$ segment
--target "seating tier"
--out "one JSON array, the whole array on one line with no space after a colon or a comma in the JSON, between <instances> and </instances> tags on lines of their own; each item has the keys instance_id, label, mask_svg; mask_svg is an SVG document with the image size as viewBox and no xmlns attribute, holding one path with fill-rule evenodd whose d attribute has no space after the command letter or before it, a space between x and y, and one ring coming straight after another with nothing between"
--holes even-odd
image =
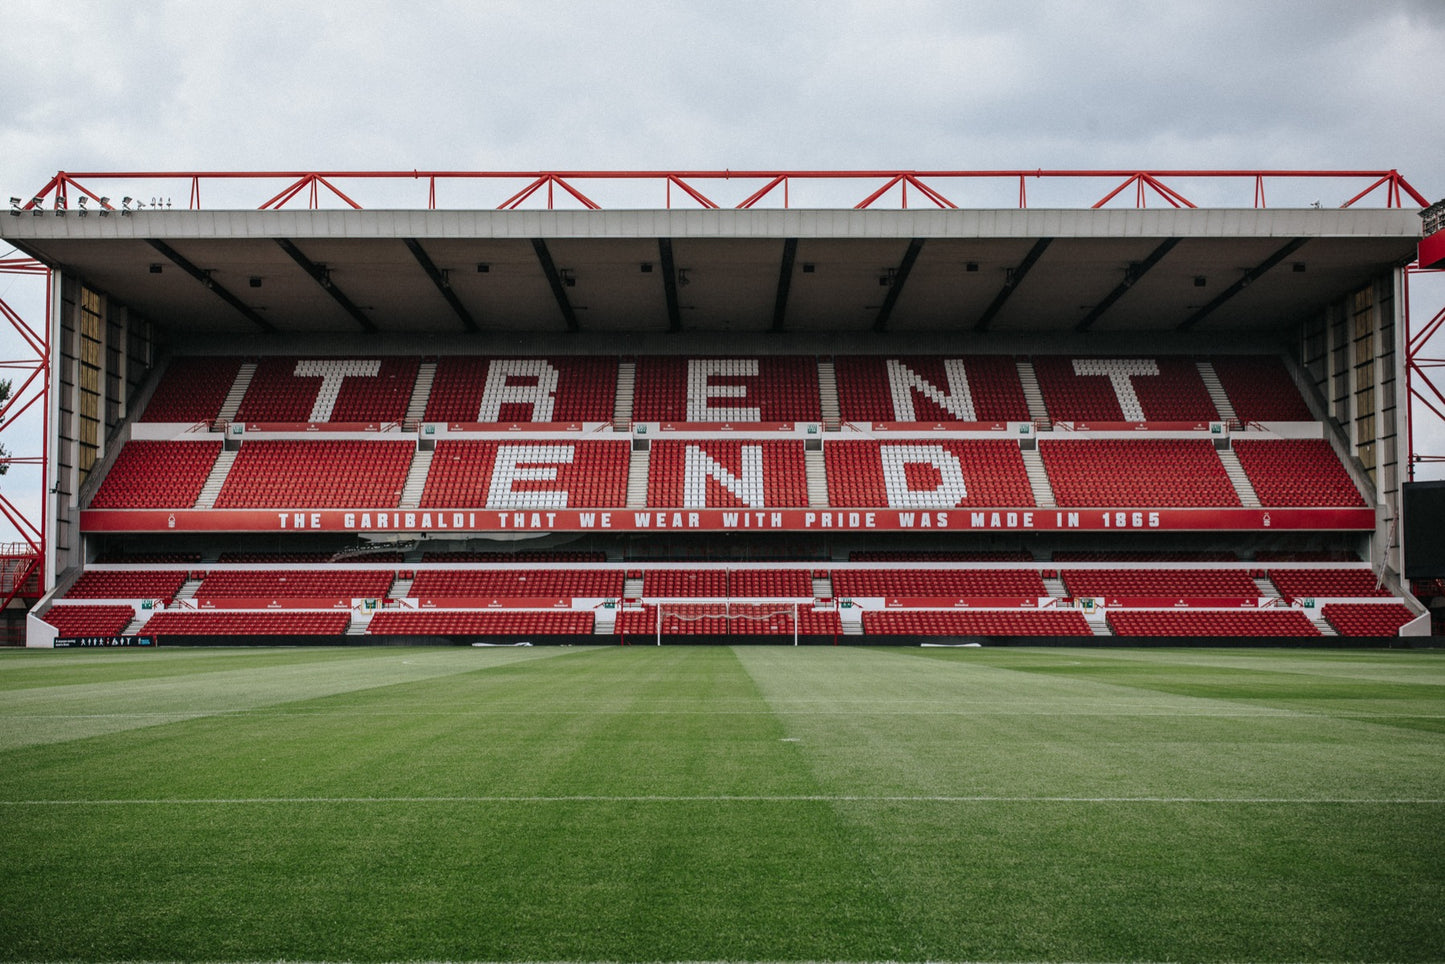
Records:
<instances>
[{"instance_id":1,"label":"seating tier","mask_svg":"<svg viewBox=\"0 0 1445 964\"><path fill-rule=\"evenodd\" d=\"M1415 618L1415 614L1401 603L1359 604L1334 604L1326 604L1322 609L1322 615L1340 635L1362 637L1390 637L1397 636L1401 627Z\"/></svg>"},{"instance_id":2,"label":"seating tier","mask_svg":"<svg viewBox=\"0 0 1445 964\"><path fill-rule=\"evenodd\" d=\"M397 506L415 448L413 443L402 441L330 440L262 440L243 443L215 503L216 508L389 508Z\"/></svg>"},{"instance_id":3,"label":"seating tier","mask_svg":"<svg viewBox=\"0 0 1445 964\"><path fill-rule=\"evenodd\" d=\"M217 418L242 364L241 359L232 357L187 357L174 359L168 366L139 421L146 422L208 422Z\"/></svg>"},{"instance_id":4,"label":"seating tier","mask_svg":"<svg viewBox=\"0 0 1445 964\"><path fill-rule=\"evenodd\" d=\"M821 412L816 359L805 356L767 356L736 358L689 358L677 356L642 356L636 361L633 420L644 422L774 422L821 421Z\"/></svg>"},{"instance_id":5,"label":"seating tier","mask_svg":"<svg viewBox=\"0 0 1445 964\"><path fill-rule=\"evenodd\" d=\"M195 504L222 448L221 441L174 441L132 440L125 443L90 504L94 509L189 508Z\"/></svg>"},{"instance_id":6,"label":"seating tier","mask_svg":"<svg viewBox=\"0 0 1445 964\"><path fill-rule=\"evenodd\" d=\"M135 617L135 611L128 605L86 605L57 603L51 606L43 617L44 621L55 627L61 637L110 636L121 634Z\"/></svg>"},{"instance_id":7,"label":"seating tier","mask_svg":"<svg viewBox=\"0 0 1445 964\"><path fill-rule=\"evenodd\" d=\"M336 358L303 358L270 355L260 361L238 409L237 421L267 423L355 422L364 423L399 422L404 418L417 376L419 359L412 357Z\"/></svg>"},{"instance_id":8,"label":"seating tier","mask_svg":"<svg viewBox=\"0 0 1445 964\"><path fill-rule=\"evenodd\" d=\"M64 594L64 598L115 599L161 599L167 603L171 602L186 580L187 574L182 571L158 570L94 570L84 572Z\"/></svg>"},{"instance_id":9,"label":"seating tier","mask_svg":"<svg viewBox=\"0 0 1445 964\"><path fill-rule=\"evenodd\" d=\"M159 638L167 636L339 636L345 633L351 618L349 612L320 612L301 610L239 611L211 611L165 610L153 614L143 627L143 633Z\"/></svg>"},{"instance_id":10,"label":"seating tier","mask_svg":"<svg viewBox=\"0 0 1445 964\"><path fill-rule=\"evenodd\" d=\"M1260 596L1260 590L1248 573L1238 569L1216 570L1151 568L1147 569L1065 569L1059 575L1071 595L1085 597L1157 597L1161 596L1255 598Z\"/></svg>"},{"instance_id":11,"label":"seating tier","mask_svg":"<svg viewBox=\"0 0 1445 964\"><path fill-rule=\"evenodd\" d=\"M1065 356L1033 356L1033 365L1049 416L1054 421L1081 422L1135 422L1150 421L1205 422L1218 420L1219 414L1192 358L1161 356L1142 358L1077 358Z\"/></svg>"},{"instance_id":12,"label":"seating tier","mask_svg":"<svg viewBox=\"0 0 1445 964\"><path fill-rule=\"evenodd\" d=\"M373 615L367 630L368 635L407 635L430 636L464 635L505 636L544 635L582 635L594 633L594 614L589 611L550 611L544 610L508 611L384 610Z\"/></svg>"},{"instance_id":13,"label":"seating tier","mask_svg":"<svg viewBox=\"0 0 1445 964\"><path fill-rule=\"evenodd\" d=\"M831 576L835 595L839 597L865 596L902 597L1042 597L1048 595L1040 573L1031 569L869 569L865 570L835 570Z\"/></svg>"},{"instance_id":14,"label":"seating tier","mask_svg":"<svg viewBox=\"0 0 1445 964\"><path fill-rule=\"evenodd\" d=\"M323 570L235 570L212 572L203 579L195 594L196 599L221 598L315 598L336 599L365 598L376 599L385 597L393 581L394 573L389 570L366 570L329 569Z\"/></svg>"},{"instance_id":15,"label":"seating tier","mask_svg":"<svg viewBox=\"0 0 1445 964\"><path fill-rule=\"evenodd\" d=\"M1233 448L1262 505L1300 507L1341 506L1356 507L1367 504L1327 440L1320 439L1291 439L1262 441L1235 441Z\"/></svg>"},{"instance_id":16,"label":"seating tier","mask_svg":"<svg viewBox=\"0 0 1445 964\"><path fill-rule=\"evenodd\" d=\"M1059 506L1201 507L1236 507L1241 504L1223 465L1209 440L1170 440L1106 439L1094 440L1039 441L1039 451Z\"/></svg>"},{"instance_id":17,"label":"seating tier","mask_svg":"<svg viewBox=\"0 0 1445 964\"><path fill-rule=\"evenodd\" d=\"M415 598L528 598L576 597L619 598L623 592L625 573L620 569L588 568L580 569L463 570L427 570L418 572L407 594Z\"/></svg>"},{"instance_id":18,"label":"seating tier","mask_svg":"<svg viewBox=\"0 0 1445 964\"><path fill-rule=\"evenodd\" d=\"M695 441L657 440L651 444L648 471L648 502L649 506L694 508L715 507L802 507L808 504L804 443L801 439L707 439Z\"/></svg>"},{"instance_id":19,"label":"seating tier","mask_svg":"<svg viewBox=\"0 0 1445 964\"><path fill-rule=\"evenodd\" d=\"M1321 597L1322 598L1387 597L1392 595L1390 591L1380 586L1374 573L1368 569L1281 569L1269 570L1269 577L1285 599Z\"/></svg>"},{"instance_id":20,"label":"seating tier","mask_svg":"<svg viewBox=\"0 0 1445 964\"><path fill-rule=\"evenodd\" d=\"M1092 636L1092 631L1082 614L1074 610L1043 610L1039 611L1009 610L884 610L863 612L863 627L865 634L881 635L960 636Z\"/></svg>"},{"instance_id":21,"label":"seating tier","mask_svg":"<svg viewBox=\"0 0 1445 964\"><path fill-rule=\"evenodd\" d=\"M445 356L438 360L435 375L425 411L425 420L455 423L496 422L609 422L613 419L619 361L615 357L569 356L542 358L495 358L472 356Z\"/></svg>"},{"instance_id":22,"label":"seating tier","mask_svg":"<svg viewBox=\"0 0 1445 964\"><path fill-rule=\"evenodd\" d=\"M1245 422L1258 421L1315 421L1314 417L1281 360L1274 356L1215 356L1210 361L1237 417Z\"/></svg>"},{"instance_id":23,"label":"seating tier","mask_svg":"<svg viewBox=\"0 0 1445 964\"><path fill-rule=\"evenodd\" d=\"M590 440L571 442L507 442L453 439L437 442L421 499L421 507L480 507L514 509L549 508L612 507L625 505L630 445L624 440Z\"/></svg>"},{"instance_id":24,"label":"seating tier","mask_svg":"<svg viewBox=\"0 0 1445 964\"><path fill-rule=\"evenodd\" d=\"M823 446L830 504L834 506L868 506L904 508L950 508L960 506L1031 506L1035 503L1018 443L1008 440L954 439L926 439L910 441L831 440Z\"/></svg>"},{"instance_id":25,"label":"seating tier","mask_svg":"<svg viewBox=\"0 0 1445 964\"><path fill-rule=\"evenodd\" d=\"M1321 635L1305 615L1295 609L1216 611L1192 610L1112 610L1107 615L1107 620L1114 633L1119 636L1236 637L1307 637Z\"/></svg>"},{"instance_id":26,"label":"seating tier","mask_svg":"<svg viewBox=\"0 0 1445 964\"><path fill-rule=\"evenodd\" d=\"M992 422L1027 421L1031 417L1013 356L971 356L956 358L917 356L890 358L883 356L836 356L834 362L841 418L846 422Z\"/></svg>"}]
</instances>

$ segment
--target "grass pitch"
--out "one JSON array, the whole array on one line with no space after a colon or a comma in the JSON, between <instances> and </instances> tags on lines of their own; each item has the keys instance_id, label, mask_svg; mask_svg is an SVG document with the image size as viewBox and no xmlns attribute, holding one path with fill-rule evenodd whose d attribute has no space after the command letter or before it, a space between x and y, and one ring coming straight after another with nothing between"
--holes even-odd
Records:
<instances>
[{"instance_id":1,"label":"grass pitch","mask_svg":"<svg viewBox=\"0 0 1445 964\"><path fill-rule=\"evenodd\" d=\"M0 654L0 960L1102 961L1409 961L1445 959L1445 653L1396 651L897 649L757 647L185 650Z\"/></svg>"}]
</instances>

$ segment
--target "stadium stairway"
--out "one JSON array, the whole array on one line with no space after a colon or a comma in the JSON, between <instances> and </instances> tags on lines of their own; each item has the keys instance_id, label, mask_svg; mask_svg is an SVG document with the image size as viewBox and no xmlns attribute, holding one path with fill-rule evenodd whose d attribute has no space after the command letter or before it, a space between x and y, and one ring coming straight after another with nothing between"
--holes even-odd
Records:
<instances>
[{"instance_id":1,"label":"stadium stairway","mask_svg":"<svg viewBox=\"0 0 1445 964\"><path fill-rule=\"evenodd\" d=\"M1068 590L1063 581L1056 572L1056 575L1044 577L1043 580L1044 585L1050 596L1056 598L1067 598L1069 594Z\"/></svg>"},{"instance_id":2,"label":"stadium stairway","mask_svg":"<svg viewBox=\"0 0 1445 964\"><path fill-rule=\"evenodd\" d=\"M1318 609L1304 610L1305 614L1322 636L1337 637L1339 634L1333 626L1325 619L1322 608Z\"/></svg>"},{"instance_id":3,"label":"stadium stairway","mask_svg":"<svg viewBox=\"0 0 1445 964\"><path fill-rule=\"evenodd\" d=\"M427 404L435 378L437 366L436 361L424 361L419 364L415 384L404 417L407 424L416 424L424 419ZM408 507L405 502L402 507Z\"/></svg>"},{"instance_id":4,"label":"stadium stairway","mask_svg":"<svg viewBox=\"0 0 1445 964\"><path fill-rule=\"evenodd\" d=\"M594 611L594 627L593 631L595 635L612 635L615 630L618 610L613 607L602 607Z\"/></svg>"},{"instance_id":5,"label":"stadium stairway","mask_svg":"<svg viewBox=\"0 0 1445 964\"><path fill-rule=\"evenodd\" d=\"M1261 504L1256 491L1239 461L1237 454L1231 449L1222 449L1217 451L1221 462L1242 506L1248 508L1259 508Z\"/></svg>"},{"instance_id":6,"label":"stadium stairway","mask_svg":"<svg viewBox=\"0 0 1445 964\"><path fill-rule=\"evenodd\" d=\"M1265 576L1257 576L1252 579L1260 593L1261 598L1275 598L1279 597L1279 593L1271 581Z\"/></svg>"},{"instance_id":7,"label":"stadium stairway","mask_svg":"<svg viewBox=\"0 0 1445 964\"><path fill-rule=\"evenodd\" d=\"M626 507L639 508L647 506L649 457L650 453L647 449L634 448L630 454L629 470L626 493Z\"/></svg>"},{"instance_id":8,"label":"stadium stairway","mask_svg":"<svg viewBox=\"0 0 1445 964\"><path fill-rule=\"evenodd\" d=\"M816 599L829 599L833 598L833 593L831 579L829 575L826 574L822 576L813 576L812 583L813 594Z\"/></svg>"},{"instance_id":9,"label":"stadium stairway","mask_svg":"<svg viewBox=\"0 0 1445 964\"><path fill-rule=\"evenodd\" d=\"M1237 416L1232 404L1211 362L1202 360L1195 363L1208 393L1221 419L1229 423L1237 422Z\"/></svg>"},{"instance_id":10,"label":"stadium stairway","mask_svg":"<svg viewBox=\"0 0 1445 964\"><path fill-rule=\"evenodd\" d=\"M434 453L434 449L418 449L414 455L406 477L399 503L399 508L419 508Z\"/></svg>"},{"instance_id":11,"label":"stadium stairway","mask_svg":"<svg viewBox=\"0 0 1445 964\"><path fill-rule=\"evenodd\" d=\"M174 601L178 602L191 599L194 597L202 582L202 578L191 577L186 580L174 596Z\"/></svg>"},{"instance_id":12,"label":"stadium stairway","mask_svg":"<svg viewBox=\"0 0 1445 964\"><path fill-rule=\"evenodd\" d=\"M1051 428L1051 421L1044 402L1043 397L1032 362L1027 359L1019 359L1016 364L1025 399L1027 403L1030 417L1039 428Z\"/></svg>"},{"instance_id":13,"label":"stadium stairway","mask_svg":"<svg viewBox=\"0 0 1445 964\"><path fill-rule=\"evenodd\" d=\"M239 406L247 391L257 368L256 362L247 362L242 364L217 416L218 420L229 422L235 419Z\"/></svg>"},{"instance_id":14,"label":"stadium stairway","mask_svg":"<svg viewBox=\"0 0 1445 964\"><path fill-rule=\"evenodd\" d=\"M616 395L614 404L613 427L615 431L624 432L630 431L636 380L636 365L634 361L623 361L619 363Z\"/></svg>"},{"instance_id":15,"label":"stadium stairway","mask_svg":"<svg viewBox=\"0 0 1445 964\"><path fill-rule=\"evenodd\" d=\"M835 431L841 427L841 411L839 403L835 365L832 360L819 360L818 371L821 412L824 430Z\"/></svg>"},{"instance_id":16,"label":"stadium stairway","mask_svg":"<svg viewBox=\"0 0 1445 964\"><path fill-rule=\"evenodd\" d=\"M829 505L828 494L828 488L824 455L821 449L805 451L805 468L808 497L808 503L810 507L825 507Z\"/></svg>"},{"instance_id":17,"label":"stadium stairway","mask_svg":"<svg viewBox=\"0 0 1445 964\"><path fill-rule=\"evenodd\" d=\"M378 610L362 610L352 612L351 619L344 634L348 636L361 636L367 634L372 618Z\"/></svg>"},{"instance_id":18,"label":"stadium stairway","mask_svg":"<svg viewBox=\"0 0 1445 964\"><path fill-rule=\"evenodd\" d=\"M405 598L409 593L415 578L398 574L394 579L392 584L387 594L387 598L393 600L399 600Z\"/></svg>"},{"instance_id":19,"label":"stadium stairway","mask_svg":"<svg viewBox=\"0 0 1445 964\"><path fill-rule=\"evenodd\" d=\"M623 596L624 599L637 599L641 598L643 590L643 579L641 575L634 576L628 575L624 581Z\"/></svg>"},{"instance_id":20,"label":"stadium stairway","mask_svg":"<svg viewBox=\"0 0 1445 964\"><path fill-rule=\"evenodd\" d=\"M1038 449L1034 448L1021 449L1021 453L1035 503L1039 507L1055 507L1057 504L1047 472Z\"/></svg>"},{"instance_id":21,"label":"stadium stairway","mask_svg":"<svg viewBox=\"0 0 1445 964\"><path fill-rule=\"evenodd\" d=\"M207 509L213 508L217 498L224 485L240 449L223 449L217 458L205 482L195 505L196 508Z\"/></svg>"}]
</instances>

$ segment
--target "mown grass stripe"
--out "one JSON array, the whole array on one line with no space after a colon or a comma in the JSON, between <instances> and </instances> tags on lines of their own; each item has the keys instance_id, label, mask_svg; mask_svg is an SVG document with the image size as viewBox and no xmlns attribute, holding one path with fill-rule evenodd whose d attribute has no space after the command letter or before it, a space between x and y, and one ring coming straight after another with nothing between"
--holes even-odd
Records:
<instances>
[{"instance_id":1,"label":"mown grass stripe","mask_svg":"<svg viewBox=\"0 0 1445 964\"><path fill-rule=\"evenodd\" d=\"M1129 804L1354 805L1445 805L1445 799L1329 797L1303 798L1281 797L1198 797L1132 796L1110 797L962 795L816 795L552 795L458 796L353 796L210 798L62 799L0 800L0 806L245 805L332 804L450 804L455 803L512 804L599 803L1035 803L1090 804Z\"/></svg>"}]
</instances>

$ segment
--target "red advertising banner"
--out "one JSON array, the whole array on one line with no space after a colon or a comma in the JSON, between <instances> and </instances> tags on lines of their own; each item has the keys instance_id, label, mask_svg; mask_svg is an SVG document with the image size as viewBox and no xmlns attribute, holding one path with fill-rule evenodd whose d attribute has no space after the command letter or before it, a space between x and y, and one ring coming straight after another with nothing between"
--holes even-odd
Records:
<instances>
[{"instance_id":1,"label":"red advertising banner","mask_svg":"<svg viewBox=\"0 0 1445 964\"><path fill-rule=\"evenodd\" d=\"M205 597L195 599L196 608L203 610L298 609L314 610L319 609L351 609L352 598L325 597Z\"/></svg>"},{"instance_id":2,"label":"red advertising banner","mask_svg":"<svg viewBox=\"0 0 1445 964\"><path fill-rule=\"evenodd\" d=\"M478 609L482 608L495 609L571 609L571 598L549 597L420 597L417 602L417 609Z\"/></svg>"},{"instance_id":3,"label":"red advertising banner","mask_svg":"<svg viewBox=\"0 0 1445 964\"><path fill-rule=\"evenodd\" d=\"M1014 608L1039 608L1040 599L1036 597L886 597L884 604L886 608L921 608L930 609L953 608L984 608L991 609Z\"/></svg>"},{"instance_id":4,"label":"red advertising banner","mask_svg":"<svg viewBox=\"0 0 1445 964\"><path fill-rule=\"evenodd\" d=\"M1376 514L1370 508L1251 508L1070 509L1016 507L925 510L879 509L525 509L358 509L250 510L154 509L142 510L82 509L80 523L83 532L240 532L263 531L395 532L443 535L451 532L726 531L748 530L779 531L875 530L880 531L1153 531L1374 530Z\"/></svg>"}]
</instances>

